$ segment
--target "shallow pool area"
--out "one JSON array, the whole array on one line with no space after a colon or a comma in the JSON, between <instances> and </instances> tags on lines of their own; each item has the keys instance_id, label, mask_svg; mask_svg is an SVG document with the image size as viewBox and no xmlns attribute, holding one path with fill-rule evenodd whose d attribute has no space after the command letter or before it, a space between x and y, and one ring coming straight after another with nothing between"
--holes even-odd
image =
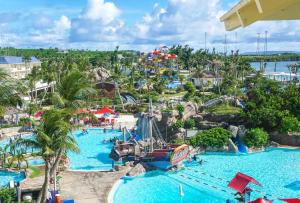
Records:
<instances>
[{"instance_id":1,"label":"shallow pool area","mask_svg":"<svg viewBox=\"0 0 300 203\"><path fill-rule=\"evenodd\" d=\"M104 131L104 129L96 128L94 129L88 129L88 134L83 134L81 130L79 131L74 131L73 134L79 146L80 150L80 154L73 153L69 153L68 155L71 161L70 170L90 170L103 171L107 171L112 169L112 161L109 157L113 144L109 140L116 137L122 140L122 132L117 130L108 129Z\"/></svg>"},{"instance_id":2,"label":"shallow pool area","mask_svg":"<svg viewBox=\"0 0 300 203\"><path fill-rule=\"evenodd\" d=\"M15 182L20 182L25 179L25 174L22 172L12 172L8 171L0 170L0 187L3 186L8 186L9 182L13 180Z\"/></svg>"},{"instance_id":3,"label":"shallow pool area","mask_svg":"<svg viewBox=\"0 0 300 203\"><path fill-rule=\"evenodd\" d=\"M172 81L170 82L165 86L169 89L176 89L182 86L182 83L179 81Z\"/></svg>"},{"instance_id":4,"label":"shallow pool area","mask_svg":"<svg viewBox=\"0 0 300 203\"><path fill-rule=\"evenodd\" d=\"M261 187L250 185L251 189L259 190L252 193L251 200L253 200L257 197L262 197L266 195L270 199L279 202L278 198L291 197L300 197L300 188L289 188L288 185L296 181L300 180L300 150L274 148L270 148L264 152L246 155L238 155L218 153L208 153L204 155L199 155L197 160L205 160L201 165L197 162L189 163L185 163L185 168L176 172L164 172L156 171L144 174L143 176L137 177L132 180L122 180L114 195L114 203L136 203L141 202L148 203L156 202L154 203L183 202L224 202L228 199L234 199L233 195L235 192L227 187L228 183L238 171L249 175L253 177L264 186ZM184 195L180 196L179 189L181 183Z\"/></svg>"}]
</instances>

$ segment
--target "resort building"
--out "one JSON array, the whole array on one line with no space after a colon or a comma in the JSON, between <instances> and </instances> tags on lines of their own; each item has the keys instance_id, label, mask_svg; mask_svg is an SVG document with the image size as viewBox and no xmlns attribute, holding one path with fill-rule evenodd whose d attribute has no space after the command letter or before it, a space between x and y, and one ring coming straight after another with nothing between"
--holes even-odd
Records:
<instances>
[{"instance_id":1,"label":"resort building","mask_svg":"<svg viewBox=\"0 0 300 203\"><path fill-rule=\"evenodd\" d=\"M216 85L222 83L223 78L212 72L208 71L204 71L199 74L195 74L193 78L191 78L191 80L196 88L204 87L207 88L211 88Z\"/></svg>"},{"instance_id":2,"label":"resort building","mask_svg":"<svg viewBox=\"0 0 300 203\"><path fill-rule=\"evenodd\" d=\"M34 66L39 66L42 64L41 63L37 58L33 57L31 57L28 61L23 59L23 57L13 56L0 56L0 69L4 70L9 75L13 78L16 79L22 79L26 77L31 71Z\"/></svg>"}]
</instances>

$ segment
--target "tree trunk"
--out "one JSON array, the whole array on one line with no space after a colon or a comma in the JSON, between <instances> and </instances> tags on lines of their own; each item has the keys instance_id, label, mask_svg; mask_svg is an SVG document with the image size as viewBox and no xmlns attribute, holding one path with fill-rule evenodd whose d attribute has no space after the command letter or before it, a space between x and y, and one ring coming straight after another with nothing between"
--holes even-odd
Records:
<instances>
[{"instance_id":1,"label":"tree trunk","mask_svg":"<svg viewBox=\"0 0 300 203\"><path fill-rule=\"evenodd\" d=\"M55 159L54 163L51 168L50 171L50 175L51 177L55 174L54 173L56 170L60 161L62 155L62 151L60 150L57 155Z\"/></svg>"},{"instance_id":2,"label":"tree trunk","mask_svg":"<svg viewBox=\"0 0 300 203\"><path fill-rule=\"evenodd\" d=\"M49 186L50 176L50 165L49 161L46 161L45 170L44 182L42 188L42 189L39 195L37 202L40 203L45 203L47 199L47 195ZM52 198L54 198L53 196Z\"/></svg>"}]
</instances>

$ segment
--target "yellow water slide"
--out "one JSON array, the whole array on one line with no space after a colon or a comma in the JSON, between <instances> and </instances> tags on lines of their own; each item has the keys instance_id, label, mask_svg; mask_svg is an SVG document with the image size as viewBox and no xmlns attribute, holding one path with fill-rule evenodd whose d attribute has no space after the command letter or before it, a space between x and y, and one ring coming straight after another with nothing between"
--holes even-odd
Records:
<instances>
[{"instance_id":1,"label":"yellow water slide","mask_svg":"<svg viewBox=\"0 0 300 203\"><path fill-rule=\"evenodd\" d=\"M300 19L300 0L242 0L229 11L221 17L221 21L224 22L227 31L231 31L235 29L240 27L244 27L248 26L257 21L280 20L296 20Z\"/></svg>"}]
</instances>

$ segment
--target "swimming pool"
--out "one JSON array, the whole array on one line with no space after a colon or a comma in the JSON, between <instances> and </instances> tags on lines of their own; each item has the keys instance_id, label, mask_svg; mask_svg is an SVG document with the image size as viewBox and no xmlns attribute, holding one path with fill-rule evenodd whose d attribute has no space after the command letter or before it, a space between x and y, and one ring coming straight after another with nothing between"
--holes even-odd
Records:
<instances>
[{"instance_id":1,"label":"swimming pool","mask_svg":"<svg viewBox=\"0 0 300 203\"><path fill-rule=\"evenodd\" d=\"M20 182L25 179L25 174L22 172L14 172L4 171L0 170L0 187L3 186L7 186L12 179L15 182Z\"/></svg>"},{"instance_id":2,"label":"swimming pool","mask_svg":"<svg viewBox=\"0 0 300 203\"><path fill-rule=\"evenodd\" d=\"M263 187L251 185L251 188L262 191L263 193L254 192L251 196L252 200L257 197L262 197L267 194L269 199L276 199L276 197L300 197L300 190L295 190L285 187L295 181L300 180L300 150L282 149L271 148L264 152L247 155L236 155L217 153L210 153L197 157L201 159L205 161L201 166L197 163L185 163L185 169L175 172L164 172L154 171L133 179L121 182L114 195L114 203L136 203L141 202L148 203L153 202L157 203L180 202L224 202L228 199L233 199L233 193L235 192L227 187L228 181L232 179L237 172L241 172L249 175L253 177L261 183ZM179 185L182 184L184 196L182 198L179 194Z\"/></svg>"},{"instance_id":3,"label":"swimming pool","mask_svg":"<svg viewBox=\"0 0 300 203\"><path fill-rule=\"evenodd\" d=\"M170 83L165 86L169 89L176 89L181 86L181 82L179 81L170 81L172 82L168 82Z\"/></svg>"},{"instance_id":4,"label":"swimming pool","mask_svg":"<svg viewBox=\"0 0 300 203\"><path fill-rule=\"evenodd\" d=\"M117 138L122 139L122 131L107 129L105 133L103 129L88 129L88 134L82 134L82 131L74 131L73 134L79 146L80 150L80 154L73 153L69 153L68 155L70 159L71 163L70 168L72 170L88 170L107 171L112 169L112 161L109 157L113 144L109 142L110 138L119 137ZM108 143L103 143L105 139Z\"/></svg>"}]
</instances>

